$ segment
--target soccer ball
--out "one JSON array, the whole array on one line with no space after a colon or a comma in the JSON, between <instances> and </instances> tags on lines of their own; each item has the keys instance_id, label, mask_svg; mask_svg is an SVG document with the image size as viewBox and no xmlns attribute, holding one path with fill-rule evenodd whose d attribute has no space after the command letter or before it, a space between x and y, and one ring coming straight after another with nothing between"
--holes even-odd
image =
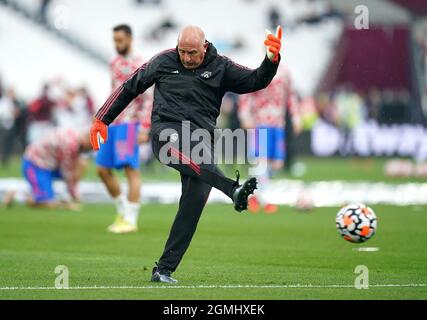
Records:
<instances>
[{"instance_id":1,"label":"soccer ball","mask_svg":"<svg viewBox=\"0 0 427 320\"><path fill-rule=\"evenodd\" d=\"M377 226L377 219L373 210L365 205L358 203L347 205L340 209L336 217L336 226L338 231L345 240L355 243L361 243L366 241L373 237L376 232Z\"/></svg>"}]
</instances>

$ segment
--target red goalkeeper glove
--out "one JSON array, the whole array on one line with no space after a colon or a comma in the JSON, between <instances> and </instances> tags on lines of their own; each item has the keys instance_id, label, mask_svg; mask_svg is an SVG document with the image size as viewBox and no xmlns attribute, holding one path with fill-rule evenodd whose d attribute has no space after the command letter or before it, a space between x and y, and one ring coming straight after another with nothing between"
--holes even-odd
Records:
<instances>
[{"instance_id":1,"label":"red goalkeeper glove","mask_svg":"<svg viewBox=\"0 0 427 320\"><path fill-rule=\"evenodd\" d=\"M271 61L275 63L278 61L280 51L281 47L282 29L281 26L278 26L276 30L276 35L274 35L268 30L266 30L266 34L267 38L264 42L264 43L266 47L267 55L270 60Z\"/></svg>"},{"instance_id":2,"label":"red goalkeeper glove","mask_svg":"<svg viewBox=\"0 0 427 320\"><path fill-rule=\"evenodd\" d=\"M90 130L90 140L93 150L99 150L100 148L100 144L98 143L104 143L107 141L108 135L108 126L100 120L99 119L95 119Z\"/></svg>"}]
</instances>

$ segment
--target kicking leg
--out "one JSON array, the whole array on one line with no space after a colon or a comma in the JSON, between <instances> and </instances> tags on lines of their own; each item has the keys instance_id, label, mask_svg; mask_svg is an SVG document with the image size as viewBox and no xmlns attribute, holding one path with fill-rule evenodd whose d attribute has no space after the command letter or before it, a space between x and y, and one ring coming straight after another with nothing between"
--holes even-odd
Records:
<instances>
[{"instance_id":1,"label":"kicking leg","mask_svg":"<svg viewBox=\"0 0 427 320\"><path fill-rule=\"evenodd\" d=\"M204 158L211 160L200 163L196 163L189 155L182 152L179 147L179 141L176 143L170 143L159 140L159 134L153 136L153 151L158 160L164 164L169 166L177 170L182 174L198 179L211 186L218 189L233 200L235 209L240 212L247 209L247 198L256 188L256 178L251 178L244 182L242 186L239 185L239 173L237 176L237 181L227 178L222 172L214 163L212 153L207 154ZM192 148L199 143L192 141ZM209 148L205 148L203 152L209 152Z\"/></svg>"},{"instance_id":2,"label":"kicking leg","mask_svg":"<svg viewBox=\"0 0 427 320\"><path fill-rule=\"evenodd\" d=\"M248 206L248 197L254 192L257 187L257 180L253 177L247 180L241 185L239 183L240 174L237 170L237 180L235 181L224 176L221 170L215 164L202 164L197 166L182 164L169 164L169 166L179 171L183 174L188 175L196 179L199 179L205 183L222 191L233 201L235 210L240 212L246 210Z\"/></svg>"}]
</instances>

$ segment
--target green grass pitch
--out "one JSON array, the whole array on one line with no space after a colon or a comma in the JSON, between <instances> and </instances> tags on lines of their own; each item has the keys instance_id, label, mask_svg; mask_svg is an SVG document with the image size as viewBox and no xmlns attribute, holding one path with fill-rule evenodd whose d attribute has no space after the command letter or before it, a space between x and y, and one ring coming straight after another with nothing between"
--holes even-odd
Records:
<instances>
[{"instance_id":1,"label":"green grass pitch","mask_svg":"<svg viewBox=\"0 0 427 320\"><path fill-rule=\"evenodd\" d=\"M0 299L427 299L427 214L427 207L421 206L400 207L388 206L373 206L379 221L378 233L365 244L355 245L342 240L335 229L335 214L339 208L320 208L308 213L302 213L288 207L281 207L279 212L273 215L244 213L238 215L230 205L209 204L203 214L193 241L174 277L179 280L178 286L149 283L152 266L161 253L176 211L176 205L142 205L138 234L116 235L107 233L105 228L113 219L113 205L85 205L81 213L59 211L34 211L18 205L9 210L0 209ZM68 266L70 290L61 290L53 288L57 274L53 271L58 264ZM370 288L357 290L354 286L356 276L354 272L357 265L368 266ZM377 252L361 252L353 249L362 247L379 247Z\"/></svg>"},{"instance_id":2,"label":"green grass pitch","mask_svg":"<svg viewBox=\"0 0 427 320\"><path fill-rule=\"evenodd\" d=\"M384 167L388 158L340 158L336 157L328 158L301 157L297 160L306 166L306 170L305 174L297 179L308 182L315 181L328 181L335 180L371 182L381 182L393 184L414 182L421 183L426 182L426 178L418 177L387 177L384 172ZM142 165L141 168L143 182L173 181L180 182L180 176L178 172L173 169L167 167L155 160L150 166ZM0 167L0 178L12 178L10 177L22 178L21 158L14 158L9 167ZM239 169L243 177L247 176L248 165L220 165L220 167L228 177L235 177L235 169ZM90 181L99 181L94 163L90 162L83 180ZM274 178L282 178L293 179L297 178L279 170ZM125 175L122 171L117 171L118 176L124 180Z\"/></svg>"}]
</instances>

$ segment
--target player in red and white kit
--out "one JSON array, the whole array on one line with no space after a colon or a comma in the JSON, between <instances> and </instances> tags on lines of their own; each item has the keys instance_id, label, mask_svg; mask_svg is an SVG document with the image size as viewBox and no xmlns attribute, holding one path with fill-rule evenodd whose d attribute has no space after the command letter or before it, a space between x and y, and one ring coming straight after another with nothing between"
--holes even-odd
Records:
<instances>
[{"instance_id":1,"label":"player in red and white kit","mask_svg":"<svg viewBox=\"0 0 427 320\"><path fill-rule=\"evenodd\" d=\"M262 173L258 179L259 185L259 189L253 197L249 198L249 210L255 212L259 210L260 204L262 204L266 213L273 213L277 211L277 206L268 202L265 196L265 190L273 173L283 167L284 163L286 149L285 142L285 116L287 111L293 112L294 108L293 104L294 98L289 71L285 66L280 66L276 75L268 87L262 90L240 96L239 103L238 114L241 124L244 129L255 129L254 135L250 137L250 147L252 156L258 158L258 161L266 163L262 167L267 168Z\"/></svg>"},{"instance_id":2,"label":"player in red and white kit","mask_svg":"<svg viewBox=\"0 0 427 320\"><path fill-rule=\"evenodd\" d=\"M113 199L117 210L117 216L114 222L108 227L108 231L115 233L125 233L138 231L137 224L140 207L140 194L141 182L139 168L139 144L148 141L150 126L150 121L152 100L148 94L144 94L137 97L115 120L108 128L108 141L102 145L96 157L97 172ZM117 25L113 30L113 38L118 55L112 60L110 67L112 74L112 88L113 92L143 64L143 59L132 51L132 32L130 27L126 25ZM128 195L123 194L117 177L113 174L113 169L119 170L123 169L126 175L128 184Z\"/></svg>"},{"instance_id":3,"label":"player in red and white kit","mask_svg":"<svg viewBox=\"0 0 427 320\"><path fill-rule=\"evenodd\" d=\"M61 207L74 210L78 208L77 204L80 199L77 190L77 185L79 180L82 176L86 165L85 159L81 157L82 153L90 151L91 147L87 131L81 132L72 128L59 128L53 130L47 135L41 139L28 145L25 150L23 157L22 166L23 175L29 184L31 189L31 194L26 200L26 204L32 207L45 208L56 208ZM63 180L66 184L71 201L61 202L56 199L53 188L53 183L55 179ZM17 191L11 191L5 197L4 202L6 206L11 206Z\"/></svg>"}]
</instances>

